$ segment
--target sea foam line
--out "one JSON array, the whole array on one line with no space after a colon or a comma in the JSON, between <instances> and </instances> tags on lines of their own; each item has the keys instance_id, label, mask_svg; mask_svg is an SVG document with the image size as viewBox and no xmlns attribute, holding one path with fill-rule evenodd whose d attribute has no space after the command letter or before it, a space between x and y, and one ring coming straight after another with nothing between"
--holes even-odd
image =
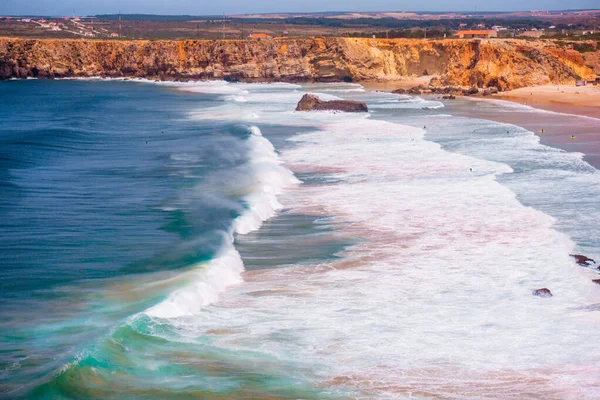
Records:
<instances>
[{"instance_id":1,"label":"sea foam line","mask_svg":"<svg viewBox=\"0 0 600 400\"><path fill-rule=\"evenodd\" d=\"M505 109L512 109L524 112L545 114L558 115L570 117L577 117L589 120L596 121L600 121L600 119L593 117L584 115L576 114L547 110L516 102L507 100L495 99L487 99L464 97L471 101L488 102L501 107Z\"/></svg>"},{"instance_id":2,"label":"sea foam line","mask_svg":"<svg viewBox=\"0 0 600 400\"><path fill-rule=\"evenodd\" d=\"M291 171L283 166L271 142L264 138L258 127L253 126L249 128L251 134L248 139L249 153L249 160L247 166L254 178L253 182L250 187L249 194L244 197L247 207L246 211L234 220L232 227L229 232L225 233L225 245L212 261L195 265L190 276L192 283L171 293L164 301L148 309L144 313L152 317L165 318L177 318L196 314L204 307L217 301L221 293L231 286L243 282L241 274L244 270L244 265L240 255L234 246L235 234L246 234L260 228L263 222L274 216L282 206L276 197L282 193L284 189L301 183Z\"/></svg>"}]
</instances>

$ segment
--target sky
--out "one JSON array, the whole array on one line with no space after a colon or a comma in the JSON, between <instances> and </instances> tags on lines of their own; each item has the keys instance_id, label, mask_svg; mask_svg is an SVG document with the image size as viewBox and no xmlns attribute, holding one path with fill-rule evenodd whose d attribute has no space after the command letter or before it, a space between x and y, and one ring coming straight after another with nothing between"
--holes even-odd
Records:
<instances>
[{"instance_id":1,"label":"sky","mask_svg":"<svg viewBox=\"0 0 600 400\"><path fill-rule=\"evenodd\" d=\"M600 8L600 0L534 0L399 0L309 0L295 1L273 0L104 0L0 0L0 15L72 15L74 9L76 15L112 14L121 13L156 14L218 15L222 13L233 14L291 12L356 11L475 11L512 11L581 9Z\"/></svg>"}]
</instances>

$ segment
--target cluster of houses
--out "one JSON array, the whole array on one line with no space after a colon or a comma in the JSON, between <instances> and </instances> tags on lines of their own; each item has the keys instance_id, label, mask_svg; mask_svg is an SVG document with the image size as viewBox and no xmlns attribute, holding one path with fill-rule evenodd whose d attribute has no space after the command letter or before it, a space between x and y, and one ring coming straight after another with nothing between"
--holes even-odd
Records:
<instances>
[{"instance_id":1,"label":"cluster of houses","mask_svg":"<svg viewBox=\"0 0 600 400\"><path fill-rule=\"evenodd\" d=\"M487 38L496 37L498 36L498 32L494 30L462 30L455 33L455 37L456 36L460 38Z\"/></svg>"},{"instance_id":2,"label":"cluster of houses","mask_svg":"<svg viewBox=\"0 0 600 400\"><path fill-rule=\"evenodd\" d=\"M40 27L52 31L63 31L80 36L93 38L94 37L101 37L120 38L119 34L115 32L111 32L102 27L94 28L94 17L85 18L85 24L80 17L64 17L60 19L48 20L44 18L20 17L0 17L0 19L11 19L26 23L36 24ZM484 24L480 24L474 27L469 29L465 23L460 23L458 31L452 35L461 39L482 38L494 38L500 35L504 36L538 38L553 31L557 27L553 26L548 27L548 30L532 28L530 29L512 29L498 25L492 26L490 30ZM245 37L250 40L270 40L274 38L266 33L252 33ZM593 31L578 32L583 35L595 33ZM287 37L287 30L282 34Z\"/></svg>"},{"instance_id":3,"label":"cluster of houses","mask_svg":"<svg viewBox=\"0 0 600 400\"><path fill-rule=\"evenodd\" d=\"M43 18L23 18L15 20L26 23L31 23L36 24L41 27L52 31L56 31L67 30L67 27L63 21L49 21Z\"/></svg>"},{"instance_id":4,"label":"cluster of houses","mask_svg":"<svg viewBox=\"0 0 600 400\"><path fill-rule=\"evenodd\" d=\"M94 29L93 22L91 27L87 25L78 17L63 17L59 19L48 20L44 18L31 18L9 17L0 17L0 19L10 19L25 23L30 23L38 25L41 28L56 32L61 31L69 32L69 33L85 37L95 37L97 36L120 37L116 32L109 33L106 29L101 28L99 29Z\"/></svg>"},{"instance_id":5,"label":"cluster of houses","mask_svg":"<svg viewBox=\"0 0 600 400\"><path fill-rule=\"evenodd\" d=\"M454 35L460 38L489 38L498 37L498 33L504 33L509 31L509 29L505 27L499 26L494 26L490 29L464 30L459 31ZM547 33L544 29L539 29L533 28L529 30L524 30L512 31L511 34L512 37L516 36L523 37L538 38ZM555 28L553 25L550 29Z\"/></svg>"},{"instance_id":6,"label":"cluster of houses","mask_svg":"<svg viewBox=\"0 0 600 400\"><path fill-rule=\"evenodd\" d=\"M487 38L498 37L499 32L505 34L510 31L510 36L514 37L539 38L545 35L551 35L556 33L556 26L549 26L548 30L535 28L527 29L517 29L515 30L500 26L494 26L490 29L464 30L459 31L454 35L460 38ZM577 35L588 35L596 33L592 30L590 31L583 31L574 33ZM482 24L477 28L484 28ZM562 34L566 33L563 29Z\"/></svg>"},{"instance_id":7,"label":"cluster of houses","mask_svg":"<svg viewBox=\"0 0 600 400\"><path fill-rule=\"evenodd\" d=\"M502 30L507 30L507 28L499 27L493 27L498 29L488 29L466 30L460 30L453 35L461 39L478 38L491 38L498 37L498 32ZM254 40L269 40L273 38L273 37L267 34L261 33L253 33L249 35L248 34L247 39ZM529 31L528 31L522 36L539 37L543 34L543 31L538 31L535 33L541 33L538 35L528 35Z\"/></svg>"},{"instance_id":8,"label":"cluster of houses","mask_svg":"<svg viewBox=\"0 0 600 400\"><path fill-rule=\"evenodd\" d=\"M263 33L252 33L248 35L247 38L251 40L269 40L273 38L273 37L267 34Z\"/></svg>"},{"instance_id":9,"label":"cluster of houses","mask_svg":"<svg viewBox=\"0 0 600 400\"><path fill-rule=\"evenodd\" d=\"M460 30L454 34L454 36L462 39L481 38L491 38L498 37L499 33L503 33L509 31L509 28L496 25L489 29L485 29L485 25L479 24L476 29L468 29ZM517 36L538 38L545 34L544 29L539 29L533 28L530 30L517 31ZM246 37L251 40L270 40L274 37L264 33L252 33ZM466 27L466 24L460 24L460 28ZM511 36L515 36L515 33L511 33ZM555 28L554 26L549 28Z\"/></svg>"}]
</instances>

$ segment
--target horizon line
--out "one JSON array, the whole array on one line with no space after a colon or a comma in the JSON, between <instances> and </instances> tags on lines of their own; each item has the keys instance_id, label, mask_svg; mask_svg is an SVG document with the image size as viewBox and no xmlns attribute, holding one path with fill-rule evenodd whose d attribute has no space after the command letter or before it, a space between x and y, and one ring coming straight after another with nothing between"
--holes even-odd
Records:
<instances>
[{"instance_id":1,"label":"horizon line","mask_svg":"<svg viewBox=\"0 0 600 400\"><path fill-rule=\"evenodd\" d=\"M505 14L514 13L522 13L538 11L555 12L571 12L594 11L600 11L600 8L586 8L582 9L550 9L528 10L507 10L501 11L497 10L467 11L451 11L447 10L441 11L398 11L394 10L376 11L318 11L296 12L260 12L254 13L224 14L163 14L141 13L130 12L126 13L101 13L82 15L74 15L77 17L91 17L120 15L124 16L131 15L148 16L181 17L223 17L259 15L310 15L333 14L347 14L362 13L366 14L373 13L395 13L418 14L447 14L451 13L460 14L474 14L497 13ZM44 17L72 17L73 14L56 15L42 14L2 14L1 17L31 17L35 16Z\"/></svg>"}]
</instances>

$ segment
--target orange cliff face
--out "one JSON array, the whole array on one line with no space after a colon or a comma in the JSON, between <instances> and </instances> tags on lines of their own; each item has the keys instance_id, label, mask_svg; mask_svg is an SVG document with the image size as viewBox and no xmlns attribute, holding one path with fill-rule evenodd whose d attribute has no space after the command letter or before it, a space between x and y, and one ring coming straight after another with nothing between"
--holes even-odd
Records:
<instances>
[{"instance_id":1,"label":"orange cliff face","mask_svg":"<svg viewBox=\"0 0 600 400\"><path fill-rule=\"evenodd\" d=\"M467 87L497 87L501 90L544 84L574 83L576 79L593 79L597 76L584 62L580 54L574 50L564 49L543 41L501 40L420 40L398 39L318 38L279 39L266 41L122 41L47 40L0 38L0 79L34 77L43 78L76 77L137 77L166 80L218 79L248 81L279 81L294 82L327 81L392 81L411 76L439 75L446 84Z\"/></svg>"}]
</instances>

